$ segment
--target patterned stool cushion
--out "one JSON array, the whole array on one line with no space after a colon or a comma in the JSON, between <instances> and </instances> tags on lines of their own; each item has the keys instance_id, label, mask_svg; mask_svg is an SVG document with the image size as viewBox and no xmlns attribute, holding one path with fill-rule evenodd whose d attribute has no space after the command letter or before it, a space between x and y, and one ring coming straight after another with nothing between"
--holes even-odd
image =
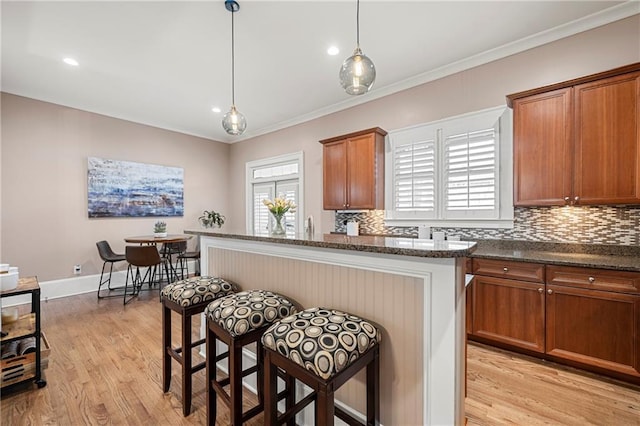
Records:
<instances>
[{"instance_id":1,"label":"patterned stool cushion","mask_svg":"<svg viewBox=\"0 0 640 426\"><path fill-rule=\"evenodd\" d=\"M164 287L161 292L161 296L182 306L187 307L217 299L235 293L238 289L235 283L231 283L221 278L204 276L198 276L183 280L177 281Z\"/></svg>"},{"instance_id":2,"label":"patterned stool cushion","mask_svg":"<svg viewBox=\"0 0 640 426\"><path fill-rule=\"evenodd\" d=\"M277 352L324 379L328 379L341 371L358 359L360 355L380 342L381 338L379 330L370 323L356 316L339 311L322 308L311 308L286 318L274 324L263 334L262 341L264 347Z\"/></svg>"},{"instance_id":3,"label":"patterned stool cushion","mask_svg":"<svg viewBox=\"0 0 640 426\"><path fill-rule=\"evenodd\" d=\"M213 321L234 337L242 335L270 324L295 313L297 309L289 300L278 294L263 290L250 290L240 292L215 300L208 305L204 312L208 320Z\"/></svg>"}]
</instances>

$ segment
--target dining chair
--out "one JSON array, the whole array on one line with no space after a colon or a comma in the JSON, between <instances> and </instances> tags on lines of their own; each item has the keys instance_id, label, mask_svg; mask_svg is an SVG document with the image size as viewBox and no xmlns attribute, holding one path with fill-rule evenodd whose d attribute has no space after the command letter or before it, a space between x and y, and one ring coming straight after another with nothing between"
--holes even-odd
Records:
<instances>
[{"instance_id":1,"label":"dining chair","mask_svg":"<svg viewBox=\"0 0 640 426\"><path fill-rule=\"evenodd\" d=\"M178 270L180 261L179 256L187 251L187 241L181 241L177 242L167 243L163 244L160 250L161 255L166 261L168 266L167 270L172 274L166 276L169 283L173 282L179 279L178 274ZM176 261L174 264L173 257L176 256ZM182 277L182 271L181 274Z\"/></svg>"},{"instance_id":2,"label":"dining chair","mask_svg":"<svg viewBox=\"0 0 640 426\"><path fill-rule=\"evenodd\" d=\"M126 304L139 294L145 282L148 284L150 290L157 284L160 291L161 283L155 279L158 272L158 267L163 268L163 266L168 277L169 274L166 260L162 258L156 246L152 245L146 246L126 246L125 251L126 260L129 264L127 272L127 278L125 285L123 304ZM131 274L132 280L132 286L131 293L127 292L129 274ZM141 268L146 268L143 274ZM134 273L133 267L136 268Z\"/></svg>"},{"instance_id":3,"label":"dining chair","mask_svg":"<svg viewBox=\"0 0 640 426\"><path fill-rule=\"evenodd\" d=\"M181 279L185 279L189 277L189 271L188 262L193 259L196 263L195 270L194 272L196 276L200 275L200 257L201 255L199 247L197 245L193 251L185 251L181 253L177 256L178 264L178 268L180 269ZM186 270L186 275L184 274Z\"/></svg>"},{"instance_id":4,"label":"dining chair","mask_svg":"<svg viewBox=\"0 0 640 426\"><path fill-rule=\"evenodd\" d=\"M126 261L126 257L125 254L118 254L113 251L110 245L105 239L96 243L97 248L100 256L103 261L102 269L97 294L97 298L100 299L112 297L118 297L122 294L113 294L101 295L102 286L106 285L106 290L110 292L114 290L122 290L126 287L111 287L112 272L114 263ZM105 268L108 263L110 266L108 277L105 278Z\"/></svg>"}]
</instances>

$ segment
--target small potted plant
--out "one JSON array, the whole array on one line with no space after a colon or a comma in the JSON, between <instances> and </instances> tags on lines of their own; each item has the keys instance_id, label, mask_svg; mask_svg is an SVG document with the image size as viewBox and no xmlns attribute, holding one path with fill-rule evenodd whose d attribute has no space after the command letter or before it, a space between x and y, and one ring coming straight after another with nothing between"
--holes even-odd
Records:
<instances>
[{"instance_id":1,"label":"small potted plant","mask_svg":"<svg viewBox=\"0 0 640 426\"><path fill-rule=\"evenodd\" d=\"M167 224L163 221L157 221L154 226L154 237L160 238L168 236L167 235Z\"/></svg>"},{"instance_id":2,"label":"small potted plant","mask_svg":"<svg viewBox=\"0 0 640 426\"><path fill-rule=\"evenodd\" d=\"M225 217L219 213L212 210L211 211L203 210L203 215L198 218L203 227L207 228L211 228L217 226L219 229L223 225L225 221Z\"/></svg>"}]
</instances>

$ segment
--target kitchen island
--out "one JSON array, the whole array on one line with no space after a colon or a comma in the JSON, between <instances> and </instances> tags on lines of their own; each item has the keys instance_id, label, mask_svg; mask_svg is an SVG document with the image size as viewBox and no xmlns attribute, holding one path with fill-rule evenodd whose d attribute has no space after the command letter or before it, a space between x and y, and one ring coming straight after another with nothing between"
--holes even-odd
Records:
<instances>
[{"instance_id":1,"label":"kitchen island","mask_svg":"<svg viewBox=\"0 0 640 426\"><path fill-rule=\"evenodd\" d=\"M351 237L343 235L324 235L275 238L194 230L185 230L186 234L200 235L202 274L215 275L234 281L243 289L261 288L281 293L296 300L305 308L319 306L347 311L376 322L382 330L381 358L381 423L385 425L443 425L464 424L465 328L464 258L476 250L473 242L436 242L429 240L383 237ZM364 413L364 376L362 372L336 392L338 404L355 413Z\"/></svg>"}]
</instances>

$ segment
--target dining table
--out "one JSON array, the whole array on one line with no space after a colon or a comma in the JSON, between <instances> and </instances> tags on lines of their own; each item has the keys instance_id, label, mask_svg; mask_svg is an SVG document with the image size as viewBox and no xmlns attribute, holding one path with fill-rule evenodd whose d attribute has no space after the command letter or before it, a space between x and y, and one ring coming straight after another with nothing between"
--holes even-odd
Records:
<instances>
[{"instance_id":1,"label":"dining table","mask_svg":"<svg viewBox=\"0 0 640 426\"><path fill-rule=\"evenodd\" d=\"M167 259L171 275L171 277L166 277L171 280L178 280L177 266L173 262L171 256L180 253L173 252L169 249L170 245L186 242L194 236L186 234L170 234L160 237L151 234L145 235L126 237L124 239L126 243L153 245L163 244L163 250L160 251L163 257L167 258Z\"/></svg>"},{"instance_id":2,"label":"dining table","mask_svg":"<svg viewBox=\"0 0 640 426\"><path fill-rule=\"evenodd\" d=\"M157 237L151 233L150 235L134 236L124 238L125 242L129 243L146 244L151 244L158 245L156 244L174 243L185 242L192 238L192 235L182 234L169 234L163 237Z\"/></svg>"}]
</instances>

